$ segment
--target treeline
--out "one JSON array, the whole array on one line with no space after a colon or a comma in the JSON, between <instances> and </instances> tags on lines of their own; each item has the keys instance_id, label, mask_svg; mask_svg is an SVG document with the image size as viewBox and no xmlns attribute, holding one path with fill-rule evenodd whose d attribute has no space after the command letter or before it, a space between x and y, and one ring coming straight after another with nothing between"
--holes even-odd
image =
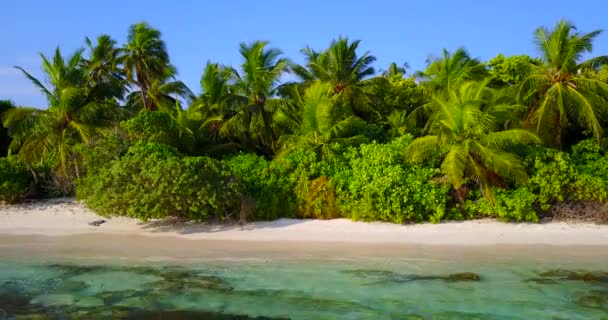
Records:
<instances>
[{"instance_id":1,"label":"treeline","mask_svg":"<svg viewBox=\"0 0 608 320\"><path fill-rule=\"evenodd\" d=\"M332 41L327 49L304 48L305 65L295 64L266 42L241 43L242 64L237 67L208 62L201 78L201 94L197 96L178 79L159 31L142 22L130 27L126 44L120 45L107 34L85 42L85 48L65 57L58 47L52 57L41 56L47 84L18 67L46 96L48 105L43 109L12 106L7 100L0 105L3 126L0 130L0 152L8 156L0 160L0 200L13 203L28 197L75 195L91 208L104 215L126 215L143 219L160 218L172 215L194 219L273 219L281 217L323 218L346 217L355 219L391 221L399 223L494 216L505 220L536 221L543 216L588 218L597 221L608 220L608 158L602 136L608 120L608 56L599 56L583 61L600 31L582 33L565 20L550 29L539 27L534 34L540 57L498 55L486 63L471 57L463 47L430 59L425 70L413 73L394 63L380 73L372 67L376 57L360 49L360 42L342 38ZM283 74L292 73L299 81L285 83L280 81Z\"/></svg>"}]
</instances>

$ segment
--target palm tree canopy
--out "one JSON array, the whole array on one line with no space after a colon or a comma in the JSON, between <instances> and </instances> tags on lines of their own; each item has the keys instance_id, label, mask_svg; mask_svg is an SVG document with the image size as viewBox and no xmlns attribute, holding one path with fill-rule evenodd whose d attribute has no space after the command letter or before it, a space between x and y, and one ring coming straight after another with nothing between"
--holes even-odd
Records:
<instances>
[{"instance_id":1,"label":"palm tree canopy","mask_svg":"<svg viewBox=\"0 0 608 320\"><path fill-rule=\"evenodd\" d=\"M138 81L147 83L160 75L163 75L166 67L169 63L169 56L167 51L165 42L161 39L161 35L160 31L151 27L146 23L141 23L133 24L129 29L127 42L121 51L124 55L124 65L127 78L131 81Z\"/></svg>"},{"instance_id":2,"label":"palm tree canopy","mask_svg":"<svg viewBox=\"0 0 608 320\"><path fill-rule=\"evenodd\" d=\"M341 37L336 40L333 40L328 49L323 52L318 52L308 47L300 50L306 57L307 62L306 66L293 66L294 73L305 81L319 80L331 83L335 92L339 93L353 86L357 85L361 81L375 73L374 68L370 65L377 59L368 52L360 56L356 53L361 40L350 41L346 38Z\"/></svg>"},{"instance_id":3,"label":"palm tree canopy","mask_svg":"<svg viewBox=\"0 0 608 320\"><path fill-rule=\"evenodd\" d=\"M62 55L58 47L51 60L42 54L43 70L50 83L49 88L22 68L18 67L33 84L39 88L46 94L48 102L48 108L44 110L33 108L14 108L5 113L3 117L3 123L10 131L13 138L10 148L13 152L18 152L27 162L31 162L50 152L55 152L60 160L60 165L65 168L68 156L73 145L79 142L85 142L102 127L109 124L115 115L116 101L110 90L103 90L103 83L89 84L88 70L84 66L82 54L84 50L78 50L66 59Z\"/></svg>"},{"instance_id":4,"label":"palm tree canopy","mask_svg":"<svg viewBox=\"0 0 608 320\"><path fill-rule=\"evenodd\" d=\"M537 29L535 33L535 41L539 50L542 54L543 65L529 65L531 72L522 82L519 87L518 96L522 102L530 105L529 122L538 134L549 144L561 146L567 129L570 124L579 125L589 130L598 141L604 136L602 127L608 111L608 85L600 80L585 77L580 74L582 70L589 68L598 68L608 61L608 56L596 57L586 61L581 60L585 53L591 53L593 40L602 32L598 30L584 34L578 32L574 25L562 19L552 30L542 27Z\"/></svg>"},{"instance_id":5,"label":"palm tree canopy","mask_svg":"<svg viewBox=\"0 0 608 320\"><path fill-rule=\"evenodd\" d=\"M161 38L161 32L145 23L138 23L131 26L128 33L128 41L121 50L126 78L140 88L141 98L146 108L150 111L154 110L159 107L149 100L147 92L149 87L158 82L165 82L168 73L176 74L175 68L171 66L165 43ZM172 73L167 71L172 69Z\"/></svg>"},{"instance_id":6,"label":"palm tree canopy","mask_svg":"<svg viewBox=\"0 0 608 320\"><path fill-rule=\"evenodd\" d=\"M502 185L502 179L510 180L517 183L524 183L527 179L527 174L521 161L514 155L505 150L520 144L536 143L540 141L534 134L522 129L501 130L501 124L513 117L523 107L494 97L495 93L487 87L487 82L468 82L449 92L449 97L435 96L438 107L437 114L431 126L431 135L416 139L407 147L406 154L409 159L419 162L425 161L434 155L439 155L442 159L441 169L448 177L453 186L457 190L467 183L467 177L478 183L488 199L492 198L490 185Z\"/></svg>"},{"instance_id":7,"label":"palm tree canopy","mask_svg":"<svg viewBox=\"0 0 608 320\"><path fill-rule=\"evenodd\" d=\"M473 80L480 80L484 78L486 74L485 66L477 59L472 58L464 48L458 48L455 52L451 53L444 48L441 58L430 58L427 60L428 66L424 72L417 72L418 77L426 81L431 91L436 92L442 91L446 92L453 88L457 87L465 82Z\"/></svg>"},{"instance_id":8,"label":"palm tree canopy","mask_svg":"<svg viewBox=\"0 0 608 320\"><path fill-rule=\"evenodd\" d=\"M251 104L263 104L267 98L274 96L282 74L287 71L289 64L289 59L279 57L283 54L279 49L273 48L267 48L269 42L261 41L257 41L250 44L241 43L239 51L244 61L241 66L242 70L242 75L235 72L236 78L235 88L242 94L250 98Z\"/></svg>"},{"instance_id":9,"label":"palm tree canopy","mask_svg":"<svg viewBox=\"0 0 608 320\"><path fill-rule=\"evenodd\" d=\"M110 90L112 95L121 100L128 90L128 85L126 81L124 69L122 67L122 57L119 50L116 45L116 41L107 35L102 35L97 38L95 45L87 36L85 42L89 51L89 57L82 60L82 62L88 73L89 81L89 85L96 85L101 84L105 89Z\"/></svg>"},{"instance_id":10,"label":"palm tree canopy","mask_svg":"<svg viewBox=\"0 0 608 320\"><path fill-rule=\"evenodd\" d=\"M324 157L331 160L334 156L331 146L334 144L340 144L344 146L348 146L357 145L366 141L366 137L357 133L364 125L363 121L357 117L349 113L349 110L342 107L336 103L336 97L332 86L328 83L317 81L308 87L301 101L301 115L302 119L300 125L295 134L291 135L285 135L280 138L279 143L286 151L305 146L310 147L319 152Z\"/></svg>"}]
</instances>

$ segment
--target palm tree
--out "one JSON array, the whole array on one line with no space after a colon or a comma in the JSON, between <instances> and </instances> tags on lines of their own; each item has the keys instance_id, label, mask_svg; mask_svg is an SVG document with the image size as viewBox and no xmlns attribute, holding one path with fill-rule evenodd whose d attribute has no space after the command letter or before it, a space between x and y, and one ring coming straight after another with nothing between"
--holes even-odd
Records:
<instances>
[{"instance_id":1,"label":"palm tree","mask_svg":"<svg viewBox=\"0 0 608 320\"><path fill-rule=\"evenodd\" d=\"M280 103L276 96L281 75L288 70L289 62L286 58L279 58L282 53L279 49L267 48L268 42L261 41L257 41L250 44L241 43L240 48L240 53L244 61L242 65L242 74L234 71L235 81L233 87L235 94L240 95L242 98L247 100L247 104L243 104L240 111L242 117L240 127L244 129L246 133L251 133L251 127L252 123L258 123L262 126L259 138L265 153L272 154L274 149L274 144L276 140L275 134L272 128L272 115Z\"/></svg>"},{"instance_id":2,"label":"palm tree","mask_svg":"<svg viewBox=\"0 0 608 320\"><path fill-rule=\"evenodd\" d=\"M458 48L455 52L451 53L444 48L442 58L429 58L427 61L428 65L426 71L417 73L418 77L424 80L430 91L435 93L440 92L448 92L453 88L457 87L467 81L476 80L480 80L484 78L486 74L485 66L477 59L472 58L464 48Z\"/></svg>"},{"instance_id":3,"label":"palm tree","mask_svg":"<svg viewBox=\"0 0 608 320\"><path fill-rule=\"evenodd\" d=\"M389 78L393 76L401 75L401 76L405 75L407 70L410 66L406 63L405 63L401 66L400 66L396 64L398 63L392 62L387 70L382 71L382 75Z\"/></svg>"},{"instance_id":4,"label":"palm tree","mask_svg":"<svg viewBox=\"0 0 608 320\"><path fill-rule=\"evenodd\" d=\"M127 106L131 111L146 110L151 111L150 106L152 106L152 110L157 110L172 113L176 112L175 108L178 104L180 98L187 103L194 99L194 95L188 87L181 81L174 80L175 71L172 67L167 67L164 74L153 80L146 87L146 92L140 91L133 91L127 98Z\"/></svg>"},{"instance_id":5,"label":"palm tree","mask_svg":"<svg viewBox=\"0 0 608 320\"><path fill-rule=\"evenodd\" d=\"M344 38L340 37L332 42L327 50L323 52L318 52L308 47L301 50L307 59L306 67L297 65L292 67L294 72L305 81L310 81L319 80L330 83L333 87L333 91L337 94L347 91L359 85L361 81L375 73L374 68L370 65L377 59L368 52L358 57L357 50L361 40L349 42L348 38Z\"/></svg>"},{"instance_id":6,"label":"palm tree","mask_svg":"<svg viewBox=\"0 0 608 320\"><path fill-rule=\"evenodd\" d=\"M195 107L207 113L212 113L218 115L223 115L230 112L229 108L231 107L230 101L234 96L232 93L232 83L234 79L235 71L231 68L219 65L218 63L207 62L203 75L200 82L201 86L201 95L192 103Z\"/></svg>"},{"instance_id":7,"label":"palm tree","mask_svg":"<svg viewBox=\"0 0 608 320\"><path fill-rule=\"evenodd\" d=\"M337 103L343 103L348 105L362 116L367 113L374 111L370 104L362 89L369 82L365 80L376 72L371 65L377 59L367 51L360 56L356 53L361 40L350 41L346 38L341 37L336 40L332 41L328 49L322 52L319 52L307 47L300 51L306 56L307 62L305 66L296 65L291 67L294 73L307 83L318 80L330 83L335 94L340 94L341 100Z\"/></svg>"},{"instance_id":8,"label":"palm tree","mask_svg":"<svg viewBox=\"0 0 608 320\"><path fill-rule=\"evenodd\" d=\"M170 66L169 56L167 52L165 43L161 38L161 32L152 28L147 23L138 23L131 26L128 33L128 41L120 52L125 56L123 62L126 76L128 80L138 86L143 104L147 110L152 111L159 107L149 99L148 90L157 81L166 78L167 70Z\"/></svg>"},{"instance_id":9,"label":"palm tree","mask_svg":"<svg viewBox=\"0 0 608 320\"><path fill-rule=\"evenodd\" d=\"M121 65L122 56L120 55L120 51L116 46L116 41L107 35L100 35L94 45L90 38L85 38L85 42L89 51L89 55L88 59L82 59L83 66L87 69L89 79L87 83L91 86L96 86L104 88L108 90L112 90L112 95L120 99L123 98L128 88L128 84L126 80L124 71Z\"/></svg>"},{"instance_id":10,"label":"palm tree","mask_svg":"<svg viewBox=\"0 0 608 320\"><path fill-rule=\"evenodd\" d=\"M239 136L239 132L234 132L227 129L222 130L222 128L228 120L238 114L238 107L242 105L247 105L248 100L240 96L233 94L234 70L216 63L207 62L205 69L200 82L201 88L201 94L195 99L192 102L186 110L178 112L176 118L180 125L189 129L199 142L204 144L213 143L213 145L205 145L208 152L212 152L216 149L237 148L242 146L236 144L231 140Z\"/></svg>"},{"instance_id":11,"label":"palm tree","mask_svg":"<svg viewBox=\"0 0 608 320\"><path fill-rule=\"evenodd\" d=\"M47 88L42 82L20 67L15 67L23 72L26 77L46 95L49 107L45 110L33 108L15 108L8 111L4 114L3 123L9 130L13 139L10 146L11 152L17 152L28 164L49 154L56 154L59 160L58 166L65 172L67 162L73 146L78 143L86 142L103 127L110 124L114 115L117 104L110 90L103 89L99 83L92 85L88 81L88 71L83 66L82 50L78 50L66 60L57 47L52 60L41 54L43 65L43 70L50 82L51 87Z\"/></svg>"},{"instance_id":12,"label":"palm tree","mask_svg":"<svg viewBox=\"0 0 608 320\"><path fill-rule=\"evenodd\" d=\"M302 100L301 113L302 120L300 126L295 134L281 136L279 143L282 147L284 152L301 147L310 148L319 153L324 159L332 160L335 156L332 146L339 143L343 146L351 146L361 144L367 140L365 136L356 133L365 124L362 120L353 115L349 115L349 110L346 110L338 104L336 104L336 97L331 85L323 82L317 81L307 88Z\"/></svg>"},{"instance_id":13,"label":"palm tree","mask_svg":"<svg viewBox=\"0 0 608 320\"><path fill-rule=\"evenodd\" d=\"M0 157L3 157L7 155L9 146L11 141L11 137L9 135L7 128L4 127L0 121ZM0 100L0 120L1 120L4 113L9 110L15 107L12 101L8 100Z\"/></svg>"},{"instance_id":14,"label":"palm tree","mask_svg":"<svg viewBox=\"0 0 608 320\"><path fill-rule=\"evenodd\" d=\"M427 61L427 69L423 72L417 72L416 76L423 81L421 84L430 94L439 96L443 95L448 97L452 89L457 88L464 83L471 81L481 81L487 74L485 67L479 60L472 58L464 48L459 48L455 52L451 53L444 48L442 58L429 58ZM439 107L436 103L436 99L431 99L431 101L415 109L408 115L409 121L414 124L422 123L428 121L423 131L426 132L429 130L429 118L434 114Z\"/></svg>"},{"instance_id":15,"label":"palm tree","mask_svg":"<svg viewBox=\"0 0 608 320\"><path fill-rule=\"evenodd\" d=\"M601 56L582 62L582 55L592 52L592 41L600 34L601 30L583 34L576 31L576 27L563 19L551 30L542 27L535 30L535 41L542 54L543 63L539 65L529 64L530 73L521 83L518 96L522 102L530 105L529 121L533 126L536 132L550 144L562 147L567 127L571 124L579 125L590 131L596 140L600 140L603 134L602 121L608 110L608 85L600 80L579 76L579 72L589 68L598 68L608 61L608 56Z\"/></svg>"},{"instance_id":16,"label":"palm tree","mask_svg":"<svg viewBox=\"0 0 608 320\"><path fill-rule=\"evenodd\" d=\"M490 185L504 186L505 179L518 183L527 182L527 175L520 158L505 150L513 146L540 142L535 134L523 129L501 130L504 122L513 117L522 107L494 97L494 92L486 87L486 82L469 82L451 90L447 99L443 95L435 96L435 101L439 107L431 128L431 135L415 139L406 149L406 154L409 159L418 162L424 161L434 156L439 156L442 160L441 168L456 191L461 201L465 200L469 190L467 184L471 180L477 183L488 200L493 201Z\"/></svg>"}]
</instances>

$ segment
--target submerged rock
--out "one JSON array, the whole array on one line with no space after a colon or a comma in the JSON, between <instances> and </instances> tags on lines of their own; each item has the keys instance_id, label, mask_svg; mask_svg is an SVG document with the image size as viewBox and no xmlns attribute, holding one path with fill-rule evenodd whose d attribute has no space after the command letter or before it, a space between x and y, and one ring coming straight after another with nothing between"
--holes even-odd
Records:
<instances>
[{"instance_id":1,"label":"submerged rock","mask_svg":"<svg viewBox=\"0 0 608 320\"><path fill-rule=\"evenodd\" d=\"M391 271L385 270L361 269L363 270L344 270L340 271L343 273L350 274L360 277L383 277L392 276L396 274L396 273Z\"/></svg>"},{"instance_id":2,"label":"submerged rock","mask_svg":"<svg viewBox=\"0 0 608 320\"><path fill-rule=\"evenodd\" d=\"M46 307L61 306L66 306L74 304L76 300L74 296L69 294L45 294L32 299L31 303L38 304L42 305Z\"/></svg>"},{"instance_id":3,"label":"submerged rock","mask_svg":"<svg viewBox=\"0 0 608 320\"><path fill-rule=\"evenodd\" d=\"M577 305L585 307L594 308L604 309L608 310L608 292L602 291L594 291L589 294L582 295L575 298L574 301Z\"/></svg>"},{"instance_id":4,"label":"submerged rock","mask_svg":"<svg viewBox=\"0 0 608 320\"><path fill-rule=\"evenodd\" d=\"M457 273L449 275L445 278L446 281L451 282L473 281L480 281L480 277L478 274L470 272L464 272L462 273Z\"/></svg>"},{"instance_id":5,"label":"submerged rock","mask_svg":"<svg viewBox=\"0 0 608 320\"><path fill-rule=\"evenodd\" d=\"M162 278L162 280L153 282L146 285L146 289L158 292L177 292L192 289L203 289L219 291L229 291L234 289L227 281L220 277L216 276L199 274L193 271L171 268L169 272L164 270L157 275Z\"/></svg>"},{"instance_id":6,"label":"submerged rock","mask_svg":"<svg viewBox=\"0 0 608 320\"><path fill-rule=\"evenodd\" d=\"M346 270L342 272L355 275L362 278L370 278L378 280L381 282L386 282L403 283L415 281L434 280L440 280L448 282L480 281L480 277L478 274L471 272L456 273L448 275L426 275L406 274L402 274L384 270Z\"/></svg>"},{"instance_id":7,"label":"submerged rock","mask_svg":"<svg viewBox=\"0 0 608 320\"><path fill-rule=\"evenodd\" d=\"M30 298L17 292L12 292L8 291L0 291L0 309L9 315L20 313L26 309L30 303Z\"/></svg>"},{"instance_id":8,"label":"submerged rock","mask_svg":"<svg viewBox=\"0 0 608 320\"><path fill-rule=\"evenodd\" d=\"M556 269L544 272L540 274L541 278L535 278L525 280L527 281L532 281L542 283L540 279L547 279L549 284L549 281L562 281L569 280L573 281L596 282L601 282L608 283L608 272L578 272L562 269Z\"/></svg>"},{"instance_id":9,"label":"submerged rock","mask_svg":"<svg viewBox=\"0 0 608 320\"><path fill-rule=\"evenodd\" d=\"M61 283L58 287L56 291L59 292L63 293L64 292L69 293L81 291L87 288L88 287L86 283L82 281L66 280Z\"/></svg>"},{"instance_id":10,"label":"submerged rock","mask_svg":"<svg viewBox=\"0 0 608 320\"><path fill-rule=\"evenodd\" d=\"M104 301L104 304L108 305L112 305L129 298L136 297L145 294L141 291L137 290L127 290L123 291L108 291L99 293L95 297L100 299Z\"/></svg>"},{"instance_id":11,"label":"submerged rock","mask_svg":"<svg viewBox=\"0 0 608 320\"><path fill-rule=\"evenodd\" d=\"M544 278L565 278L570 277L576 274L574 271L567 270L563 269L553 269L555 270L551 270L541 273L540 276Z\"/></svg>"},{"instance_id":12,"label":"submerged rock","mask_svg":"<svg viewBox=\"0 0 608 320\"><path fill-rule=\"evenodd\" d=\"M104 300L101 299L96 297L84 297L79 299L78 299L74 305L74 306L87 308L104 306Z\"/></svg>"},{"instance_id":13,"label":"submerged rock","mask_svg":"<svg viewBox=\"0 0 608 320\"><path fill-rule=\"evenodd\" d=\"M547 285L551 285L559 283L557 280L549 278L528 278L530 279L526 279L525 282L533 282L539 284Z\"/></svg>"},{"instance_id":14,"label":"submerged rock","mask_svg":"<svg viewBox=\"0 0 608 320\"><path fill-rule=\"evenodd\" d=\"M217 320L268 320L289 319L287 318L255 317L251 317L246 315L240 315L226 314L217 312L197 311L156 311L143 310L139 311L133 312L126 317L120 319L137 320L155 320L159 319L168 320L196 320L200 319Z\"/></svg>"}]
</instances>

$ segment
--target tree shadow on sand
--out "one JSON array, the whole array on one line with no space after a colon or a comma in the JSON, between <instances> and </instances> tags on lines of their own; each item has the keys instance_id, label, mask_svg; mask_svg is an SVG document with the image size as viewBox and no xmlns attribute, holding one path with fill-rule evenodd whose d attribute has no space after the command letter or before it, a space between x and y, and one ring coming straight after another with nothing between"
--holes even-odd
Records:
<instances>
[{"instance_id":1,"label":"tree shadow on sand","mask_svg":"<svg viewBox=\"0 0 608 320\"><path fill-rule=\"evenodd\" d=\"M145 230L153 232L175 232L181 234L212 233L231 231L247 231L263 229L278 229L300 224L305 222L308 220L292 219L282 219L271 221L263 221L241 224L234 222L221 222L217 221L213 222L201 222L191 221L181 218L169 218L165 219L139 223L139 225Z\"/></svg>"}]
</instances>

